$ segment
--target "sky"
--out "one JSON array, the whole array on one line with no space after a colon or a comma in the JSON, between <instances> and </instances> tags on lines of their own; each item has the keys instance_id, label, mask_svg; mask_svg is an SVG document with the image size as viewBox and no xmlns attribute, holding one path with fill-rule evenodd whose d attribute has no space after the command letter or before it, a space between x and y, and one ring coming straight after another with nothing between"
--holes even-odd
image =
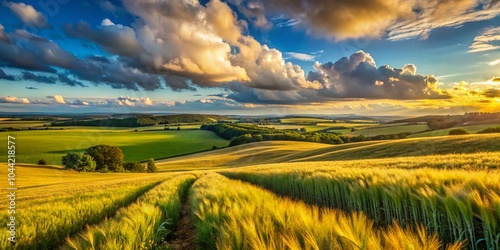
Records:
<instances>
[{"instance_id":1,"label":"sky","mask_svg":"<svg viewBox=\"0 0 500 250\"><path fill-rule=\"evenodd\" d=\"M0 0L0 112L127 113L133 112L164 113L201 113L245 115L340 114L415 116L429 114L461 114L467 112L500 112L500 0L313 0L125 0L119 1L97 0L54 0L14 1Z\"/></svg>"}]
</instances>

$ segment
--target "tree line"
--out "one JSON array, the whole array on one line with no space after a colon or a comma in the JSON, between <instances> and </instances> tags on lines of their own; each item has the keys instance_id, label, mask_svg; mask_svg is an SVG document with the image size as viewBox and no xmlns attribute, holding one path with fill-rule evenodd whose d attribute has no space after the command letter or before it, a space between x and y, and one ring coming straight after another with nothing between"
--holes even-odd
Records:
<instances>
[{"instance_id":1,"label":"tree line","mask_svg":"<svg viewBox=\"0 0 500 250\"><path fill-rule=\"evenodd\" d=\"M340 144L352 142L356 142L374 140L381 140L398 139L405 138L412 133L403 133L384 135L379 135L370 137L362 135L351 137L346 136L332 132L319 131L309 132L305 132L305 129L300 131L291 129L287 130L282 130L254 125L222 123L216 124L210 124L202 125L200 129L211 131L223 138L230 140L229 146L233 146L251 142L280 140L297 141L315 142L333 144Z\"/></svg>"},{"instance_id":2,"label":"tree line","mask_svg":"<svg viewBox=\"0 0 500 250\"><path fill-rule=\"evenodd\" d=\"M144 115L120 119L116 118L104 119L78 120L72 120L68 121L56 122L51 123L52 126L90 126L113 127L133 127L152 126L162 124L192 124L211 123L215 121L223 120L227 119L226 117L217 115L209 115L187 114L178 114L174 115L168 115L160 116L148 115Z\"/></svg>"}]
</instances>

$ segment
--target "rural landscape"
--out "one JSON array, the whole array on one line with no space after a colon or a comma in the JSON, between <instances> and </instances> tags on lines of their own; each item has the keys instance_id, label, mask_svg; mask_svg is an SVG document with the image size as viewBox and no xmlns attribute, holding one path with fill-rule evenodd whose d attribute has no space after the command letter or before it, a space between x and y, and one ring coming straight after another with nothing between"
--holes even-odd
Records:
<instances>
[{"instance_id":1,"label":"rural landscape","mask_svg":"<svg viewBox=\"0 0 500 250\"><path fill-rule=\"evenodd\" d=\"M179 250L337 250L500 250L500 21L500 1L488 0L330 0L88 0L80 1L52 0L30 1L6 0L0 3L0 220L0 249L123 250L150 249Z\"/></svg>"},{"instance_id":2,"label":"rural landscape","mask_svg":"<svg viewBox=\"0 0 500 250\"><path fill-rule=\"evenodd\" d=\"M376 120L365 118L342 120L306 117L256 118L213 115L143 115L124 118L103 118L48 116L2 118L0 124L3 134L15 138L16 154L15 172L16 200L16 248L23 249L316 249L498 249L500 245L500 171L500 113L475 113L455 116L425 116L380 123ZM1 151L2 175L8 176L11 163L6 146ZM2 234L2 249L10 248L9 234ZM4 195L0 207L8 212L9 197ZM102 159L91 150L105 152L109 159ZM9 225L9 214L2 213L2 223ZM118 148L117 156L103 145ZM119 167L110 163L115 157ZM51 144L41 144L45 139Z\"/></svg>"}]
</instances>

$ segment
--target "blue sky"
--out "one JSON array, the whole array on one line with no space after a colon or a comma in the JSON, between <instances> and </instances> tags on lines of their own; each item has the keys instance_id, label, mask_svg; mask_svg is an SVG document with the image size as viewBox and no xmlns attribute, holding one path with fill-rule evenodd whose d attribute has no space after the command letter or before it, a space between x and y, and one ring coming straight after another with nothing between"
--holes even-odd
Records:
<instances>
[{"instance_id":1,"label":"blue sky","mask_svg":"<svg viewBox=\"0 0 500 250\"><path fill-rule=\"evenodd\" d=\"M329 114L346 113L392 115L446 114L473 111L498 111L500 106L500 39L500 2L485 0L463 0L453 1L437 0L411 1L395 0L333 0L328 2L317 0L233 0L221 1L172 0L106 1L45 0L41 1L2 1L0 7L0 112L153 112L251 114L279 114L300 113Z\"/></svg>"}]
</instances>

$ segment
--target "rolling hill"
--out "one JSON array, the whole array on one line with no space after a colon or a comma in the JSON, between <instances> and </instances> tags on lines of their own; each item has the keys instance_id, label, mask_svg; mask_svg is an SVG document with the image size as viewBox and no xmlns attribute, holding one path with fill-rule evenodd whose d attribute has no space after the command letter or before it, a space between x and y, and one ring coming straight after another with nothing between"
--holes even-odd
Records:
<instances>
[{"instance_id":1,"label":"rolling hill","mask_svg":"<svg viewBox=\"0 0 500 250\"><path fill-rule=\"evenodd\" d=\"M157 161L157 165L160 171L199 169L206 169L247 166L261 164L289 162L327 161L338 160L380 159L385 158L437 155L489 152L500 152L500 135L487 134L489 135L471 135L418 138L382 141L374 141L334 145L317 143L284 141L270 141L251 143L228 148L178 157Z\"/></svg>"}]
</instances>

